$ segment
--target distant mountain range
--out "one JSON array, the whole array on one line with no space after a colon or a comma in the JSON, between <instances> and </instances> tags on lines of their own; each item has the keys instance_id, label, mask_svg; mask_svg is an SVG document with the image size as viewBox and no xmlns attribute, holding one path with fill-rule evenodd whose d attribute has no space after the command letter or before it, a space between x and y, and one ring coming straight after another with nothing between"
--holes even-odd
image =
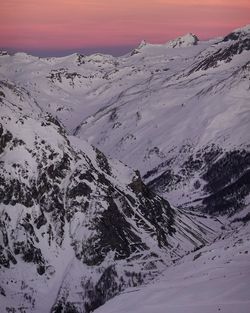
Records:
<instances>
[{"instance_id":1,"label":"distant mountain range","mask_svg":"<svg viewBox=\"0 0 250 313\"><path fill-rule=\"evenodd\" d=\"M244 229L237 238L242 241L249 234L250 153L250 25L233 31L224 37L202 42L192 33L160 45L143 42L130 53L121 57L98 54L88 56L76 54L58 58L41 58L22 53L9 54L5 51L0 52L0 280L0 302L4 312L18 312L89 313L127 288L148 283L169 266L179 262L184 255L197 250L224 236L234 235L238 225Z\"/></svg>"}]
</instances>

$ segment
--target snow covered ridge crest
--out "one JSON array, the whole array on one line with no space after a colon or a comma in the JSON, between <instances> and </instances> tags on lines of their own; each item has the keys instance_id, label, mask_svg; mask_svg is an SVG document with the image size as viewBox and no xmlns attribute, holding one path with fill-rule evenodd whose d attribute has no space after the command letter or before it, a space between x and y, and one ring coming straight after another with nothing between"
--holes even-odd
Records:
<instances>
[{"instance_id":1,"label":"snow covered ridge crest","mask_svg":"<svg viewBox=\"0 0 250 313\"><path fill-rule=\"evenodd\" d=\"M249 201L250 186L249 105L250 45L249 30L247 26L226 40L198 41L196 45L172 49L164 45L153 45L143 42L139 52L121 57L97 54L88 56L78 54L57 58L40 58L21 53L0 56L0 124L0 262L1 266L0 289L0 303L10 311L43 312L89 312L128 286L137 286L147 282L164 268L187 252L206 245L224 225L221 221L242 214L238 221L246 223L250 220L244 209ZM141 171L144 183L138 173L116 161L107 158L101 151ZM161 194L174 205L185 210L175 209L153 191ZM208 218L206 213L213 213L213 219Z\"/></svg>"},{"instance_id":2,"label":"snow covered ridge crest","mask_svg":"<svg viewBox=\"0 0 250 313\"><path fill-rule=\"evenodd\" d=\"M139 46L132 52L132 56L133 55L138 53L146 47L154 47L156 48L161 46L167 48L185 48L194 46L198 45L200 40L199 39L196 35L190 32L185 35L177 37L177 38L170 40L164 44L160 45L161 44L151 44L147 42L144 40L142 40ZM250 34L250 24L244 27L236 29L229 34L224 37L223 41L235 40L242 39ZM215 41L220 42L219 38Z\"/></svg>"},{"instance_id":3,"label":"snow covered ridge crest","mask_svg":"<svg viewBox=\"0 0 250 313\"><path fill-rule=\"evenodd\" d=\"M241 38L242 37L250 34L250 24L249 24L245 26L234 30L229 34L228 35L224 37L224 41L232 40L236 40Z\"/></svg>"},{"instance_id":4,"label":"snow covered ridge crest","mask_svg":"<svg viewBox=\"0 0 250 313\"><path fill-rule=\"evenodd\" d=\"M161 46L167 48L181 48L190 47L198 44L199 38L195 35L191 33L186 34L186 35L178 37L175 39L169 41L162 45L156 44L152 44L148 43L144 40L143 39L137 49L133 50L132 55L136 54L138 53L146 47L149 46L154 47Z\"/></svg>"},{"instance_id":5,"label":"snow covered ridge crest","mask_svg":"<svg viewBox=\"0 0 250 313\"><path fill-rule=\"evenodd\" d=\"M213 231L204 225L191 221L190 216L172 208L167 201L156 195L143 184L139 174L117 161L107 159L101 152L84 141L68 135L61 124L51 114L43 113L40 107L25 88L21 88L10 82L2 81L0 85L0 201L1 205L0 212L0 290L1 308L14 312L22 310L29 312L90 312L127 287L146 283L167 265L188 251L204 245L210 237L214 237ZM203 238L205 232L207 237Z\"/></svg>"},{"instance_id":6,"label":"snow covered ridge crest","mask_svg":"<svg viewBox=\"0 0 250 313\"><path fill-rule=\"evenodd\" d=\"M200 199L206 200L211 194L211 185L215 176L207 175L224 162L235 168L238 161L245 165L231 172L231 176L224 180L224 186L218 181L216 185L223 188L239 180L248 168L249 142L249 108L250 42L250 25L232 31L228 36L208 41L198 41L196 45L173 49L164 44L158 45L144 42L131 54L116 58L109 55L98 54L87 56L76 54L59 58L37 58L20 53L13 55L0 57L1 75L7 80L15 82L20 88L24 87L43 109L62 122L68 132L88 141L105 153L139 170L147 183L161 193L175 205L180 205ZM181 38L195 38L191 33ZM209 211L206 204L204 210Z\"/></svg>"},{"instance_id":7,"label":"snow covered ridge crest","mask_svg":"<svg viewBox=\"0 0 250 313\"><path fill-rule=\"evenodd\" d=\"M185 35L177 38L173 40L168 41L165 45L167 46L165 47L173 48L190 47L190 46L197 45L199 38L195 35L191 33L189 33Z\"/></svg>"}]
</instances>

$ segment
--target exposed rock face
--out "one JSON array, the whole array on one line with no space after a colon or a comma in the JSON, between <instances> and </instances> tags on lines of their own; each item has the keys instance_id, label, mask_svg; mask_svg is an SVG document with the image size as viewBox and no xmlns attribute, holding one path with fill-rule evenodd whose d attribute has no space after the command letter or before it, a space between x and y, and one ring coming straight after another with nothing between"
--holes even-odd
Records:
<instances>
[{"instance_id":1,"label":"exposed rock face","mask_svg":"<svg viewBox=\"0 0 250 313\"><path fill-rule=\"evenodd\" d=\"M250 25L247 25L241 28L236 29L232 32L230 33L226 36L225 36L223 40L224 42L231 41L239 40L239 39L243 38L249 34L250 30Z\"/></svg>"},{"instance_id":2,"label":"exposed rock face","mask_svg":"<svg viewBox=\"0 0 250 313\"><path fill-rule=\"evenodd\" d=\"M189 47L197 44L199 40L197 36L191 33L189 33L185 35L177 38L166 43L166 46L170 48L178 48Z\"/></svg>"},{"instance_id":3,"label":"exposed rock face","mask_svg":"<svg viewBox=\"0 0 250 313\"><path fill-rule=\"evenodd\" d=\"M249 189L249 147L250 118L249 109L250 41L250 29L249 25L231 33L225 37L205 43L194 40L194 46L178 46L177 43L189 43L196 37L191 34L170 42L164 46L145 44L136 50L141 53L132 57L140 64L144 64L143 71L145 78L119 94L114 102L84 120L76 129L76 136L87 134L91 137L91 142L107 153L120 159L126 163L140 169L143 179L152 190L164 196L174 205L193 208L215 214L233 214L243 208L248 201ZM150 63L151 75L147 75L148 64ZM172 49L167 49L171 46L178 48L177 52Z\"/></svg>"},{"instance_id":4,"label":"exposed rock face","mask_svg":"<svg viewBox=\"0 0 250 313\"><path fill-rule=\"evenodd\" d=\"M4 50L0 51L0 56L8 56L9 55L7 51L2 51Z\"/></svg>"},{"instance_id":5,"label":"exposed rock face","mask_svg":"<svg viewBox=\"0 0 250 313\"><path fill-rule=\"evenodd\" d=\"M243 52L245 51L249 51L250 49L250 40L249 36L247 37L232 43L231 45L225 47L221 47L219 46L217 50L203 60L190 71L190 74L196 71L201 70L205 70L219 66L220 62L223 62L228 63L232 60L234 56L239 55Z\"/></svg>"},{"instance_id":6,"label":"exposed rock face","mask_svg":"<svg viewBox=\"0 0 250 313\"><path fill-rule=\"evenodd\" d=\"M245 198L250 192L249 168L250 164L250 153L244 149L240 150L224 151L220 148L215 146L210 147L208 146L203 150L199 151L195 154L190 154L186 161L178 164L178 171L170 170L177 160L171 160L168 165L170 169L165 171L147 184L153 191L161 193L166 192L170 192L175 188L182 188L180 186L185 185L192 180L193 184L193 189L203 195L203 197L198 197L183 205L185 207L189 206L211 214L233 214L240 209L244 207L245 203ZM156 174L160 167L145 175L145 179L152 174ZM161 166L167 166L165 164Z\"/></svg>"},{"instance_id":7,"label":"exposed rock face","mask_svg":"<svg viewBox=\"0 0 250 313\"><path fill-rule=\"evenodd\" d=\"M172 259L190 249L183 246L173 249L179 240L174 238L174 234L180 231L189 234L191 247L198 247L205 242L198 228L188 233L181 224L174 219L181 214L169 206L168 202L155 194L146 187L142 181L139 172L135 172L117 161L108 160L103 153L82 141L67 135L62 125L51 115L42 113L38 105L25 90L18 88L15 84L2 82L0 86L2 94L7 95L1 100L0 149L0 230L1 306L12 312L23 310L27 312L89 312L129 286L135 286L148 281L166 264L170 264ZM209 229L203 228L209 235Z\"/></svg>"},{"instance_id":8,"label":"exposed rock face","mask_svg":"<svg viewBox=\"0 0 250 313\"><path fill-rule=\"evenodd\" d=\"M146 283L167 265L189 251L199 248L216 235L206 224L207 214L233 214L244 206L249 194L249 46L249 27L235 31L222 39L202 43L192 34L172 42L173 50L167 45L153 45L144 43L130 55L118 58L98 54L90 56L76 54L61 58L36 58L21 52L11 56L4 53L0 54L0 70L4 77L0 84L0 204L0 304L10 312L75 312L88 313L127 287ZM197 210L191 213L173 208L167 201L156 195L155 190L176 205ZM142 175L119 162L107 158L105 154L121 160L125 163L139 169ZM84 141L86 139L99 149L94 148ZM244 215L242 221L248 220L250 216Z\"/></svg>"}]
</instances>

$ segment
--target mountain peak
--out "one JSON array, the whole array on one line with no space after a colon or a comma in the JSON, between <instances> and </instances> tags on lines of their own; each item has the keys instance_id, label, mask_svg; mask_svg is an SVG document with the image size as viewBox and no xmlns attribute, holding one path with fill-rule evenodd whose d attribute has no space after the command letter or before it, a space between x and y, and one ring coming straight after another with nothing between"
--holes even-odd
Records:
<instances>
[{"instance_id":1,"label":"mountain peak","mask_svg":"<svg viewBox=\"0 0 250 313\"><path fill-rule=\"evenodd\" d=\"M249 24L247 25L246 25L240 28L235 29L233 32L249 33L250 33L250 24Z\"/></svg>"},{"instance_id":2,"label":"mountain peak","mask_svg":"<svg viewBox=\"0 0 250 313\"><path fill-rule=\"evenodd\" d=\"M145 45L148 43L144 40L143 39L138 47L138 49L139 49L145 46Z\"/></svg>"},{"instance_id":3,"label":"mountain peak","mask_svg":"<svg viewBox=\"0 0 250 313\"><path fill-rule=\"evenodd\" d=\"M8 51L2 50L0 50L0 56L9 56L9 55Z\"/></svg>"},{"instance_id":4,"label":"mountain peak","mask_svg":"<svg viewBox=\"0 0 250 313\"><path fill-rule=\"evenodd\" d=\"M235 40L242 39L240 38L247 36L245 35L250 35L250 24L246 25L244 27L238 28L234 30L230 33L224 37L223 41Z\"/></svg>"},{"instance_id":5,"label":"mountain peak","mask_svg":"<svg viewBox=\"0 0 250 313\"><path fill-rule=\"evenodd\" d=\"M139 54L141 49L145 47L147 44L148 43L144 40L142 40L138 47L134 49L131 53L131 57L132 56L136 54Z\"/></svg>"},{"instance_id":6,"label":"mountain peak","mask_svg":"<svg viewBox=\"0 0 250 313\"><path fill-rule=\"evenodd\" d=\"M196 35L192 33L189 33L183 36L178 37L175 39L171 40L166 43L166 46L170 48L188 47L190 46L197 45L197 44L199 40L197 36Z\"/></svg>"}]
</instances>

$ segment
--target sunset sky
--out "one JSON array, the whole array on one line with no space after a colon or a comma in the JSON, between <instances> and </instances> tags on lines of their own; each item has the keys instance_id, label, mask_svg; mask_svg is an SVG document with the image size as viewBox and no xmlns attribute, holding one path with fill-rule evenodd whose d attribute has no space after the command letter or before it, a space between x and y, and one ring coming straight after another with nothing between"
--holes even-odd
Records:
<instances>
[{"instance_id":1,"label":"sunset sky","mask_svg":"<svg viewBox=\"0 0 250 313\"><path fill-rule=\"evenodd\" d=\"M64 54L70 51L93 51L97 49L117 54L129 47L136 46L142 39L154 43L161 43L189 32L193 32L203 39L224 35L233 29L250 23L250 0L244 0L125 0L4 0L0 0L0 48L5 48L49 55Z\"/></svg>"}]
</instances>

